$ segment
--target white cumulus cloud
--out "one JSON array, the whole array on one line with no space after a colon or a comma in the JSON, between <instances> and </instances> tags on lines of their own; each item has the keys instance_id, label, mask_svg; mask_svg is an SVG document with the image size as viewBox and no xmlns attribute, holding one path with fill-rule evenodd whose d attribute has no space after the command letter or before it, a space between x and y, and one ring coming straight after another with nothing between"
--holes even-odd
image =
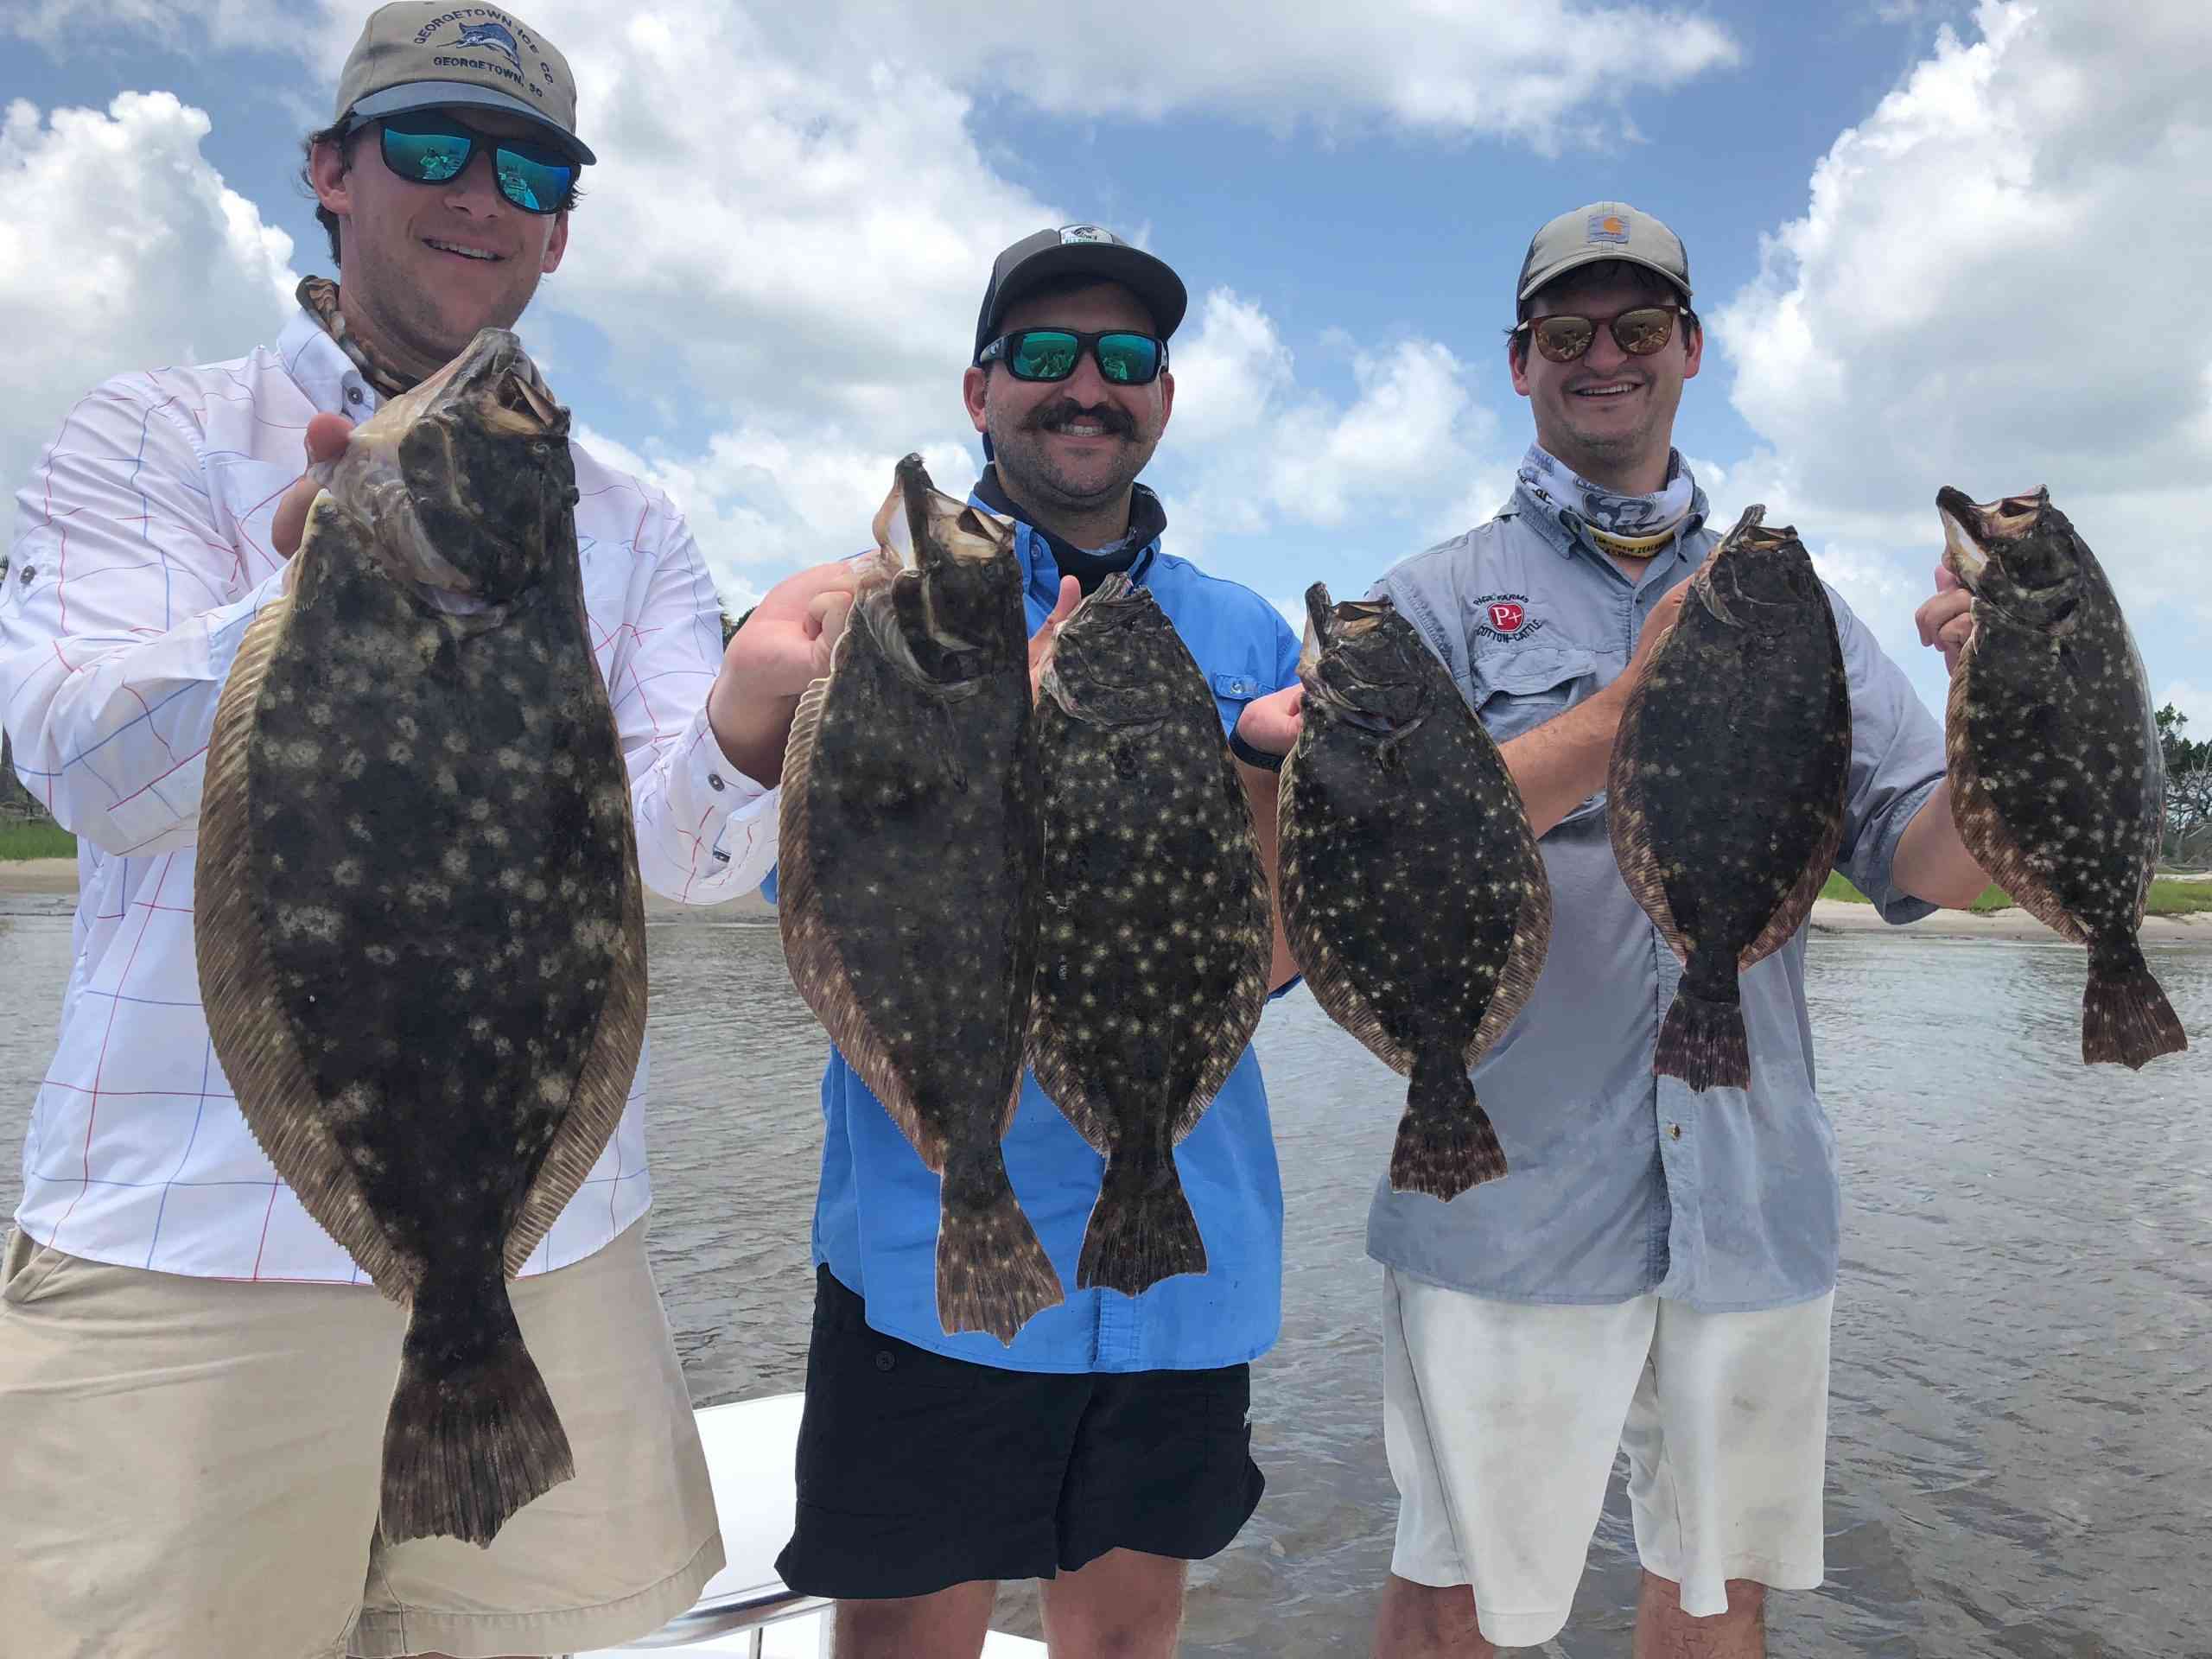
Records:
<instances>
[{"instance_id":1,"label":"white cumulus cloud","mask_svg":"<svg viewBox=\"0 0 2212 1659\"><path fill-rule=\"evenodd\" d=\"M1069 6L1040 0L833 0L821 7L782 12L784 37L802 47L830 35L851 50L873 50L935 64L965 86L992 88L1052 112L1154 118L1195 111L1234 116L1278 130L1305 120L1325 128L1380 120L1438 133L1514 137L1546 150L1623 135L1624 99L1637 93L1672 88L1741 59L1736 41L1718 22L1682 9L1551 0L1492 0L1484 4L1348 7L1328 0L1222 0L1196 7L1179 0L1124 0L1113 6Z\"/></svg>"},{"instance_id":2,"label":"white cumulus cloud","mask_svg":"<svg viewBox=\"0 0 2212 1659\"><path fill-rule=\"evenodd\" d=\"M200 151L210 119L168 93L123 93L103 111L62 108L46 117L27 100L10 103L0 124L0 478L25 479L69 404L102 378L124 370L232 357L271 337L292 303L291 238L263 223L257 208L229 188Z\"/></svg>"},{"instance_id":3,"label":"white cumulus cloud","mask_svg":"<svg viewBox=\"0 0 2212 1659\"><path fill-rule=\"evenodd\" d=\"M2186 321L2202 307L2202 271L2212 260L2212 217L2196 207L2212 173L2212 111L2202 92L2212 63L2212 8L2192 3L2130 6L2125 22L2089 0L1981 0L1969 35L1942 30L1933 50L1860 124L1840 135L1811 175L1807 212L1764 238L1759 277L1712 316L1714 336L1735 371L1732 400L1764 446L1734 470L1745 499L1763 499L1848 578L1847 591L1886 607L1877 626L1932 691L1930 658L1911 640L1910 595L1926 594L1938 546L1933 495L1948 484L1983 500L2046 485L2113 575L2154 675L2212 642L2212 608L2168 598L2202 592L2212 508L2212 346Z\"/></svg>"}]
</instances>

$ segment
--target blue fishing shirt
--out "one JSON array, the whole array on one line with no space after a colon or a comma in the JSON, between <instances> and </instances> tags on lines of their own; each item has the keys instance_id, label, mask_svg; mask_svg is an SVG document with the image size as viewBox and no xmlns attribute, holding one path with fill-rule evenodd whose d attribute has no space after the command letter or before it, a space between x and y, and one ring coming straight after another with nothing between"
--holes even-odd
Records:
<instances>
[{"instance_id":1,"label":"blue fishing shirt","mask_svg":"<svg viewBox=\"0 0 2212 1659\"><path fill-rule=\"evenodd\" d=\"M812 1241L814 1259L864 1300L870 1327L949 1357L1019 1371L1071 1373L1211 1369L1247 1363L1274 1345L1281 1321L1282 1198L1268 1108L1256 1057L1248 1046L1217 1097L1173 1154L1207 1252L1208 1271L1169 1278L1138 1296L1075 1287L1082 1241L1105 1164L1026 1071L1016 1116L1001 1147L1015 1194L1056 1268L1067 1300L1029 1319L1008 1346L987 1332L946 1335L938 1319L935 1268L941 1185L872 1092L833 1046L821 1086L826 1131ZM1128 569L1132 580L1151 592L1211 684L1227 733L1250 701L1294 683L1300 644L1278 610L1255 593L1161 552L1155 538ZM1062 573L1046 537L1016 521L1030 629L1042 626L1055 603Z\"/></svg>"}]
</instances>

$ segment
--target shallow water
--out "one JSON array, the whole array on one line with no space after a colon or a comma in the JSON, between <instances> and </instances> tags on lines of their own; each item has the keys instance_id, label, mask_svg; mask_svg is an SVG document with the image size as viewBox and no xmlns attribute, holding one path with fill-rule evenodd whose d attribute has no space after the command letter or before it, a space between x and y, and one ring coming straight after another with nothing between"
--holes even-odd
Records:
<instances>
[{"instance_id":1,"label":"shallow water","mask_svg":"<svg viewBox=\"0 0 2212 1659\"><path fill-rule=\"evenodd\" d=\"M1823 1096L1843 1149L1847 1218L1834 1337L1827 1588L1773 1600L1771 1650L1796 1656L2004 1655L2017 1659L2212 1656L2212 950L2165 945L2149 954L2197 1046L2138 1075L2078 1062L2081 952L2062 946L1843 935L1814 940L1808 976ZM1228 1552L1194 1571L1185 1650L1248 1656L1363 1652L1395 1510L1381 1439L1377 1269L1362 1252L1366 1205L1402 1098L1402 1084L1333 1028L1302 990L1270 1007L1258 1040L1276 1116L1287 1211L1283 1339L1255 1369L1255 1452L1270 1484L1258 1514ZM696 1402L703 1404L799 1387L811 1303L807 1233L818 1153L821 1037L787 982L772 927L670 925L652 929L654 1261ZM14 1206L22 1128L50 1049L70 953L63 901L1 900L0 938L0 1215ZM1572 1621L1557 1649L1575 1657L1625 1654L1637 1578L1624 1498L1616 1481ZM1005 1592L1001 1623L1034 1634L1033 1592Z\"/></svg>"}]
</instances>

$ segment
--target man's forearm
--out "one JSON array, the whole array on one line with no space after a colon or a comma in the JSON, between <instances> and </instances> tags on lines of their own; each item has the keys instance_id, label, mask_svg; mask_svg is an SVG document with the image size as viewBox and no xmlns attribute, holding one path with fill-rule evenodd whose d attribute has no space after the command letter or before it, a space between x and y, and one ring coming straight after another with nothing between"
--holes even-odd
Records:
<instances>
[{"instance_id":1,"label":"man's forearm","mask_svg":"<svg viewBox=\"0 0 2212 1659\"><path fill-rule=\"evenodd\" d=\"M1288 946L1282 922L1278 869L1279 772L1251 766L1239 759L1235 766L1251 810L1255 832L1269 890L1273 923L1273 956L1268 977L1270 991L1287 983L1300 971Z\"/></svg>"},{"instance_id":2,"label":"man's forearm","mask_svg":"<svg viewBox=\"0 0 2212 1659\"><path fill-rule=\"evenodd\" d=\"M1522 797L1533 832L1540 838L1604 786L1612 747L1626 698L1618 681L1567 711L1501 746L1501 752Z\"/></svg>"},{"instance_id":3,"label":"man's forearm","mask_svg":"<svg viewBox=\"0 0 2212 1659\"><path fill-rule=\"evenodd\" d=\"M1941 781L1909 823L1898 842L1891 876L1895 886L1919 899L1942 907L1964 909L1971 906L1988 884L1988 877L1960 838L1952 811L1950 783L1948 778Z\"/></svg>"},{"instance_id":4,"label":"man's forearm","mask_svg":"<svg viewBox=\"0 0 2212 1659\"><path fill-rule=\"evenodd\" d=\"M779 784L789 732L800 700L797 697L745 698L720 679L708 696L709 724L727 760L746 775L771 787Z\"/></svg>"}]
</instances>

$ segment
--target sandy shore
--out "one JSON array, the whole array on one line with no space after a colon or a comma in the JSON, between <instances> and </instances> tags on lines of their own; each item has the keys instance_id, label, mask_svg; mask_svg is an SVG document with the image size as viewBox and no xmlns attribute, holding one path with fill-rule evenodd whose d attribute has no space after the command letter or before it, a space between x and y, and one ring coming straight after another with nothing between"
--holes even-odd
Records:
<instances>
[{"instance_id":1,"label":"sandy shore","mask_svg":"<svg viewBox=\"0 0 2212 1659\"><path fill-rule=\"evenodd\" d=\"M2024 911L2016 908L1988 914L1944 910L1907 928L1893 928L1884 923L1870 905L1821 899L1814 905L1810 925L1815 932L2025 940L2050 940L2057 936ZM0 910L24 913L67 913L77 888L75 861L67 858L0 861ZM647 893L647 922L699 924L772 923L776 912L756 893L712 906L685 906ZM2189 916L2145 918L2141 936L2146 940L2190 941L2212 944L2212 912Z\"/></svg>"},{"instance_id":2,"label":"sandy shore","mask_svg":"<svg viewBox=\"0 0 2212 1659\"><path fill-rule=\"evenodd\" d=\"M1821 899L1815 902L1809 925L1815 932L2023 940L2056 940L2057 935L2024 910L2014 908L1986 914L1946 909L1905 927L1893 927L1883 921L1872 905ZM2178 917L2145 917L2139 932L2144 940L2182 940L2212 944L2212 912Z\"/></svg>"}]
</instances>

